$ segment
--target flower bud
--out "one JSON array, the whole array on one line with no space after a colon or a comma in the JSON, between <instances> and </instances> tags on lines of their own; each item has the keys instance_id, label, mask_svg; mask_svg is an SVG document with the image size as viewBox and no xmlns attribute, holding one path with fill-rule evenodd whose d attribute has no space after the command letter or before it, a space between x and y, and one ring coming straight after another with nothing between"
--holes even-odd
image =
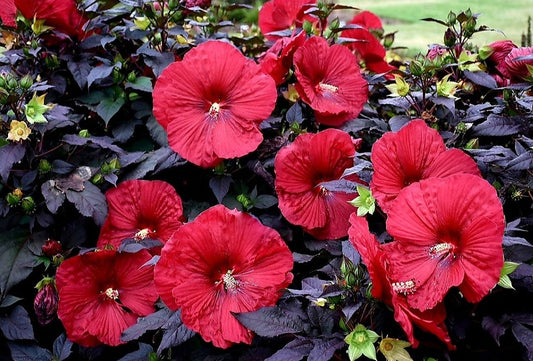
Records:
<instances>
[{"instance_id":1,"label":"flower bud","mask_svg":"<svg viewBox=\"0 0 533 361\"><path fill-rule=\"evenodd\" d=\"M128 82L133 82L131 83L135 82L136 78L136 76L135 71L134 73L133 71L128 74L127 79Z\"/></svg>"},{"instance_id":2,"label":"flower bud","mask_svg":"<svg viewBox=\"0 0 533 361\"><path fill-rule=\"evenodd\" d=\"M44 159L41 159L39 162L38 169L40 174L45 174L51 171L52 169L52 167L48 160Z\"/></svg>"},{"instance_id":3,"label":"flower bud","mask_svg":"<svg viewBox=\"0 0 533 361\"><path fill-rule=\"evenodd\" d=\"M42 325L46 325L53 321L55 317L57 312L59 299L57 291L52 278L48 283L41 281L39 284L43 283L40 288L35 298L34 303L34 307L35 313L37 317L38 322Z\"/></svg>"},{"instance_id":4,"label":"flower bud","mask_svg":"<svg viewBox=\"0 0 533 361\"><path fill-rule=\"evenodd\" d=\"M26 197L24 197L21 201L21 207L26 213L27 214L32 214L35 212L36 206L34 201L32 197L30 196Z\"/></svg>"},{"instance_id":5,"label":"flower bud","mask_svg":"<svg viewBox=\"0 0 533 361\"><path fill-rule=\"evenodd\" d=\"M33 84L33 79L31 75L27 74L20 80L20 87L24 90L28 90Z\"/></svg>"},{"instance_id":6,"label":"flower bud","mask_svg":"<svg viewBox=\"0 0 533 361\"><path fill-rule=\"evenodd\" d=\"M390 48L393 44L395 39L395 34L393 33L389 33L385 35L383 39L383 44L386 49Z\"/></svg>"},{"instance_id":7,"label":"flower bud","mask_svg":"<svg viewBox=\"0 0 533 361\"><path fill-rule=\"evenodd\" d=\"M6 78L4 74L0 74L0 88L5 88L7 86L7 82Z\"/></svg>"},{"instance_id":8,"label":"flower bud","mask_svg":"<svg viewBox=\"0 0 533 361\"><path fill-rule=\"evenodd\" d=\"M417 76L418 76L422 75L423 71L423 67L422 65L419 61L415 60L414 60L410 62L409 69L412 75Z\"/></svg>"},{"instance_id":9,"label":"flower bud","mask_svg":"<svg viewBox=\"0 0 533 361\"><path fill-rule=\"evenodd\" d=\"M78 136L84 138L89 138L90 136L90 134L88 130L87 129L83 129L79 131Z\"/></svg>"},{"instance_id":10,"label":"flower bud","mask_svg":"<svg viewBox=\"0 0 533 361\"><path fill-rule=\"evenodd\" d=\"M112 170L117 170L121 168L120 162L116 157L109 162L109 164Z\"/></svg>"},{"instance_id":11,"label":"flower bud","mask_svg":"<svg viewBox=\"0 0 533 361\"><path fill-rule=\"evenodd\" d=\"M61 243L53 239L48 239L42 247L42 251L44 255L51 258L63 252Z\"/></svg>"},{"instance_id":12,"label":"flower bud","mask_svg":"<svg viewBox=\"0 0 533 361\"><path fill-rule=\"evenodd\" d=\"M7 194L6 199L8 205L12 207L18 205L21 199L21 195L20 197L15 191Z\"/></svg>"},{"instance_id":13,"label":"flower bud","mask_svg":"<svg viewBox=\"0 0 533 361\"><path fill-rule=\"evenodd\" d=\"M453 26L456 22L457 18L457 15L452 11L450 11L447 17L447 22L449 26Z\"/></svg>"},{"instance_id":14,"label":"flower bud","mask_svg":"<svg viewBox=\"0 0 533 361\"><path fill-rule=\"evenodd\" d=\"M444 36L444 44L448 47L452 47L454 44L455 46L456 38L455 34L451 28L448 28L445 33Z\"/></svg>"}]
</instances>

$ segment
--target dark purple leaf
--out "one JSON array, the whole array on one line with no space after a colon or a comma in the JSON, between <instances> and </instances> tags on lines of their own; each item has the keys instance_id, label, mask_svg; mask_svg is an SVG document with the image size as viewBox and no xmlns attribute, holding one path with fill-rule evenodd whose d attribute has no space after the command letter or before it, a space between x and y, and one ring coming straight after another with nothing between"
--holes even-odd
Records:
<instances>
[{"instance_id":1,"label":"dark purple leaf","mask_svg":"<svg viewBox=\"0 0 533 361\"><path fill-rule=\"evenodd\" d=\"M456 99L443 96L434 96L429 98L434 104L441 105L448 109L453 115L455 112L455 100Z\"/></svg>"},{"instance_id":2,"label":"dark purple leaf","mask_svg":"<svg viewBox=\"0 0 533 361\"><path fill-rule=\"evenodd\" d=\"M0 178L7 182L10 172L14 164L22 160L25 154L26 150L25 146L20 143L10 143L0 148Z\"/></svg>"},{"instance_id":3,"label":"dark purple leaf","mask_svg":"<svg viewBox=\"0 0 533 361\"><path fill-rule=\"evenodd\" d=\"M511 328L514 335L518 342L519 342L526 348L528 357L526 358L532 361L533 357L533 331L527 327L519 323L514 323Z\"/></svg>"},{"instance_id":4,"label":"dark purple leaf","mask_svg":"<svg viewBox=\"0 0 533 361\"><path fill-rule=\"evenodd\" d=\"M509 325L505 325L504 323L499 322L491 317L487 316L482 319L482 325L483 329L489 333L491 335L498 345L500 345L500 340L501 336L505 333Z\"/></svg>"},{"instance_id":5,"label":"dark purple leaf","mask_svg":"<svg viewBox=\"0 0 533 361\"><path fill-rule=\"evenodd\" d=\"M312 341L306 339L300 338L296 338L290 342L285 345L282 349L278 351L264 361L297 361L301 360L308 355L314 346Z\"/></svg>"},{"instance_id":6,"label":"dark purple leaf","mask_svg":"<svg viewBox=\"0 0 533 361\"><path fill-rule=\"evenodd\" d=\"M342 309L342 313L346 316L346 320L350 320L350 319L355 313L363 304L363 300L358 300L356 303L354 299L350 299L352 300L347 301L345 305Z\"/></svg>"},{"instance_id":7,"label":"dark purple leaf","mask_svg":"<svg viewBox=\"0 0 533 361\"><path fill-rule=\"evenodd\" d=\"M130 238L131 239L125 239L121 244L118 250L120 252L135 253L143 249L147 249L155 247L161 247L164 245L161 241L154 239L145 239L138 241L134 239Z\"/></svg>"},{"instance_id":8,"label":"dark purple leaf","mask_svg":"<svg viewBox=\"0 0 533 361\"><path fill-rule=\"evenodd\" d=\"M53 344L53 355L56 361L62 361L69 357L72 352L72 348L73 344L72 341L68 340L65 334L66 333L63 333L57 337Z\"/></svg>"},{"instance_id":9,"label":"dark purple leaf","mask_svg":"<svg viewBox=\"0 0 533 361\"><path fill-rule=\"evenodd\" d=\"M4 335L5 338L9 340L33 340L34 338L33 328L27 311L23 307L19 305L12 310L9 315L5 316L0 316L0 329Z\"/></svg>"},{"instance_id":10,"label":"dark purple leaf","mask_svg":"<svg viewBox=\"0 0 533 361\"><path fill-rule=\"evenodd\" d=\"M219 203L222 203L223 198L225 197L229 190L231 184L234 180L229 176L215 176L210 179L209 184L210 187L213 192Z\"/></svg>"},{"instance_id":11,"label":"dark purple leaf","mask_svg":"<svg viewBox=\"0 0 533 361\"><path fill-rule=\"evenodd\" d=\"M114 186L116 186L116 184L118 180L118 176L114 173L111 173L104 175L104 180L105 180Z\"/></svg>"},{"instance_id":12,"label":"dark purple leaf","mask_svg":"<svg viewBox=\"0 0 533 361\"><path fill-rule=\"evenodd\" d=\"M331 240L327 242L314 240L305 240L305 246L311 251L319 251L324 250L335 256L339 256L342 255L342 246L340 241L335 241Z\"/></svg>"},{"instance_id":13,"label":"dark purple leaf","mask_svg":"<svg viewBox=\"0 0 533 361\"><path fill-rule=\"evenodd\" d=\"M151 116L146 122L146 126L150 134L150 135L155 142L162 147L168 147L168 138L167 133L163 127L156 121L155 117Z\"/></svg>"},{"instance_id":14,"label":"dark purple leaf","mask_svg":"<svg viewBox=\"0 0 533 361\"><path fill-rule=\"evenodd\" d=\"M533 169L533 152L529 151L519 155L519 156L509 162L506 168L509 170L524 170Z\"/></svg>"},{"instance_id":15,"label":"dark purple leaf","mask_svg":"<svg viewBox=\"0 0 533 361\"><path fill-rule=\"evenodd\" d=\"M349 259L352 263L356 265L359 264L360 260L360 256L358 252L356 251L354 247L350 241L342 241L341 246L342 244L342 254Z\"/></svg>"},{"instance_id":16,"label":"dark purple leaf","mask_svg":"<svg viewBox=\"0 0 533 361\"><path fill-rule=\"evenodd\" d=\"M333 310L327 307L322 307L314 305L307 308L307 312L310 322L311 320L312 327L320 330L320 335L324 336L327 335L331 335L334 327L338 322L340 318L340 314L337 310Z\"/></svg>"},{"instance_id":17,"label":"dark purple leaf","mask_svg":"<svg viewBox=\"0 0 533 361\"><path fill-rule=\"evenodd\" d=\"M139 119L134 118L129 120L128 122L120 122L117 126L113 127L112 132L115 141L122 143L126 143L131 138L135 131L136 126L141 125L142 121Z\"/></svg>"},{"instance_id":18,"label":"dark purple leaf","mask_svg":"<svg viewBox=\"0 0 533 361\"><path fill-rule=\"evenodd\" d=\"M303 331L305 326L304 322L299 318L290 313L288 313L276 306L264 307L256 311L236 314L233 315L247 328L259 335L265 337L274 337L288 333L297 333Z\"/></svg>"},{"instance_id":19,"label":"dark purple leaf","mask_svg":"<svg viewBox=\"0 0 533 361\"><path fill-rule=\"evenodd\" d=\"M57 159L52 162L52 169L54 173L59 174L67 174L72 172L75 168L75 166L69 163L62 160Z\"/></svg>"},{"instance_id":20,"label":"dark purple leaf","mask_svg":"<svg viewBox=\"0 0 533 361\"><path fill-rule=\"evenodd\" d=\"M522 124L513 118L505 116L490 114L485 121L480 124L473 127L473 135L476 136L484 135L485 136L505 136L515 134L519 132L522 128Z\"/></svg>"},{"instance_id":21,"label":"dark purple leaf","mask_svg":"<svg viewBox=\"0 0 533 361\"><path fill-rule=\"evenodd\" d=\"M140 343L139 346L139 350L135 351L124 356L117 361L143 361L150 360L150 359L149 355L153 352L153 348L149 345L144 343Z\"/></svg>"},{"instance_id":22,"label":"dark purple leaf","mask_svg":"<svg viewBox=\"0 0 533 361\"><path fill-rule=\"evenodd\" d=\"M331 339L323 339L317 338L313 340L314 346L309 355L307 361L329 361L337 350L341 349L347 345L342 337L336 337Z\"/></svg>"},{"instance_id":23,"label":"dark purple leaf","mask_svg":"<svg viewBox=\"0 0 533 361\"><path fill-rule=\"evenodd\" d=\"M115 64L104 64L94 67L92 67L88 75L87 76L87 85L89 88L92 84L92 83L98 80L108 77L113 71L115 67L121 68L121 64L122 63L118 62Z\"/></svg>"},{"instance_id":24,"label":"dark purple leaf","mask_svg":"<svg viewBox=\"0 0 533 361\"><path fill-rule=\"evenodd\" d=\"M154 330L159 328L166 324L174 313L174 311L172 311L167 308L163 308L147 316L138 318L137 323L131 326L122 332L121 340L126 342L134 340L139 338L145 333L150 330Z\"/></svg>"},{"instance_id":25,"label":"dark purple leaf","mask_svg":"<svg viewBox=\"0 0 533 361\"><path fill-rule=\"evenodd\" d=\"M36 265L37 260L35 254L32 250L32 247L40 247L39 242L30 240L28 235L25 231L18 228L14 228L7 231L0 232L0 300L3 300L11 288L20 282L26 279Z\"/></svg>"},{"instance_id":26,"label":"dark purple leaf","mask_svg":"<svg viewBox=\"0 0 533 361\"><path fill-rule=\"evenodd\" d=\"M45 200L47 208L52 214L56 214L59 208L63 203L65 199L65 193L57 188L54 180L49 180L41 185L41 192Z\"/></svg>"},{"instance_id":27,"label":"dark purple leaf","mask_svg":"<svg viewBox=\"0 0 533 361\"><path fill-rule=\"evenodd\" d=\"M406 115L398 115L389 119L389 126L391 130L391 131L396 132L398 131L411 120L411 117Z\"/></svg>"},{"instance_id":28,"label":"dark purple leaf","mask_svg":"<svg viewBox=\"0 0 533 361\"><path fill-rule=\"evenodd\" d=\"M304 119L303 117L302 108L299 102L297 102L289 108L286 114L286 118L287 122L292 123L296 123L300 124L302 123Z\"/></svg>"},{"instance_id":29,"label":"dark purple leaf","mask_svg":"<svg viewBox=\"0 0 533 361\"><path fill-rule=\"evenodd\" d=\"M81 214L87 217L92 217L97 225L101 226L104 222L107 215L107 204L106 199L98 187L89 182L85 182L85 189L81 192L69 190L66 191L66 196L69 201L73 203Z\"/></svg>"},{"instance_id":30,"label":"dark purple leaf","mask_svg":"<svg viewBox=\"0 0 533 361\"><path fill-rule=\"evenodd\" d=\"M254 199L253 200L253 206L259 209L266 209L271 207L277 204L279 202L278 201L277 197L271 195L265 194L261 194L263 195L260 195Z\"/></svg>"},{"instance_id":31,"label":"dark purple leaf","mask_svg":"<svg viewBox=\"0 0 533 361\"><path fill-rule=\"evenodd\" d=\"M306 263L311 261L315 256L315 255L304 254L295 252L293 252L293 259L295 263Z\"/></svg>"},{"instance_id":32,"label":"dark purple leaf","mask_svg":"<svg viewBox=\"0 0 533 361\"><path fill-rule=\"evenodd\" d=\"M92 67L89 62L87 57L78 62L72 61L72 59L66 62L67 67L78 85L80 89L84 89L87 85L88 76L92 69Z\"/></svg>"},{"instance_id":33,"label":"dark purple leaf","mask_svg":"<svg viewBox=\"0 0 533 361\"><path fill-rule=\"evenodd\" d=\"M165 68L169 65L175 61L174 53L170 52L160 53L151 49L148 49L153 51L148 51L142 52L144 61L152 70L157 78Z\"/></svg>"},{"instance_id":34,"label":"dark purple leaf","mask_svg":"<svg viewBox=\"0 0 533 361\"><path fill-rule=\"evenodd\" d=\"M300 295L305 295L315 299L319 297L323 294L325 286L331 282L323 280L314 277L310 277L302 280L301 290L293 289L287 289L291 294Z\"/></svg>"},{"instance_id":35,"label":"dark purple leaf","mask_svg":"<svg viewBox=\"0 0 533 361\"><path fill-rule=\"evenodd\" d=\"M116 153L120 154L125 152L121 148L113 144L114 139L110 137L104 136L99 137L95 136L91 136L90 138L86 138L73 134L66 134L62 140L66 143L73 145L84 145L89 144L89 145L93 144L99 147L104 149L108 149Z\"/></svg>"},{"instance_id":36,"label":"dark purple leaf","mask_svg":"<svg viewBox=\"0 0 533 361\"><path fill-rule=\"evenodd\" d=\"M464 72L465 77L471 81L476 84L490 89L494 89L498 87L498 86L495 80L492 76L485 72L481 71L473 72L466 70Z\"/></svg>"},{"instance_id":37,"label":"dark purple leaf","mask_svg":"<svg viewBox=\"0 0 533 361\"><path fill-rule=\"evenodd\" d=\"M194 336L195 332L187 328L183 323L181 319L181 311L179 310L174 313L162 327L164 331L160 344L157 351L158 355L159 355L166 349L177 346L188 340Z\"/></svg>"},{"instance_id":38,"label":"dark purple leaf","mask_svg":"<svg viewBox=\"0 0 533 361\"><path fill-rule=\"evenodd\" d=\"M47 130L56 129L77 124L77 117L72 116L71 113L72 109L68 107L57 104L54 107L46 112L46 118L49 122L44 124L38 124Z\"/></svg>"},{"instance_id":39,"label":"dark purple leaf","mask_svg":"<svg viewBox=\"0 0 533 361\"><path fill-rule=\"evenodd\" d=\"M340 180L336 180L324 182L319 183L319 186L323 187L327 190L333 192L355 193L357 192L357 188L358 183L346 180L347 179L338 179ZM354 197L355 199L355 194Z\"/></svg>"},{"instance_id":40,"label":"dark purple leaf","mask_svg":"<svg viewBox=\"0 0 533 361\"><path fill-rule=\"evenodd\" d=\"M122 175L122 180L137 179L143 178L147 174L152 171L156 172L161 171L167 168L187 163L170 148L166 147L167 148L160 148L154 151L149 152L139 157L136 163L138 163L136 167Z\"/></svg>"},{"instance_id":41,"label":"dark purple leaf","mask_svg":"<svg viewBox=\"0 0 533 361\"><path fill-rule=\"evenodd\" d=\"M40 347L35 344L20 343L14 342L8 342L8 345L11 352L11 356L13 361L50 361L52 358L52 354L46 349Z\"/></svg>"},{"instance_id":42,"label":"dark purple leaf","mask_svg":"<svg viewBox=\"0 0 533 361\"><path fill-rule=\"evenodd\" d=\"M11 295L7 295L2 301L0 304L0 309L9 307L22 300L24 299L22 298Z\"/></svg>"},{"instance_id":43,"label":"dark purple leaf","mask_svg":"<svg viewBox=\"0 0 533 361\"><path fill-rule=\"evenodd\" d=\"M512 280L514 287L522 287L528 290L533 289L533 266L528 264L520 264L513 273L512 272L509 276Z\"/></svg>"}]
</instances>

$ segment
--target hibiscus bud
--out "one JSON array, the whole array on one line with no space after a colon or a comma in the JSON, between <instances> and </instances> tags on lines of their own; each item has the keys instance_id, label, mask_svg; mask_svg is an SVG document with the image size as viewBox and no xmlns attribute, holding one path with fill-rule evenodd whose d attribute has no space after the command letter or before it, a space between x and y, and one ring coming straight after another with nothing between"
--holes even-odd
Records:
<instances>
[{"instance_id":1,"label":"hibiscus bud","mask_svg":"<svg viewBox=\"0 0 533 361\"><path fill-rule=\"evenodd\" d=\"M42 250L43 254L51 258L55 256L59 255L63 252L61 243L56 240L52 239L48 239L42 247Z\"/></svg>"},{"instance_id":2,"label":"hibiscus bud","mask_svg":"<svg viewBox=\"0 0 533 361\"><path fill-rule=\"evenodd\" d=\"M409 69L412 75L417 76L418 76L422 75L423 71L423 67L422 65L419 61L415 60L414 60L410 62Z\"/></svg>"},{"instance_id":3,"label":"hibiscus bud","mask_svg":"<svg viewBox=\"0 0 533 361\"><path fill-rule=\"evenodd\" d=\"M13 192L7 194L6 199L7 202L9 206L15 206L20 203L21 197L15 191L19 190L19 191L21 190L17 189Z\"/></svg>"},{"instance_id":4,"label":"hibiscus bud","mask_svg":"<svg viewBox=\"0 0 533 361\"><path fill-rule=\"evenodd\" d=\"M33 84L33 79L30 74L26 74L20 81L20 87L24 90L26 90L30 88Z\"/></svg>"},{"instance_id":5,"label":"hibiscus bud","mask_svg":"<svg viewBox=\"0 0 533 361\"><path fill-rule=\"evenodd\" d=\"M337 29L339 27L340 23L339 19L337 18L335 18L330 24L329 28L332 30Z\"/></svg>"},{"instance_id":6,"label":"hibiscus bud","mask_svg":"<svg viewBox=\"0 0 533 361\"><path fill-rule=\"evenodd\" d=\"M302 26L306 34L312 34L313 32L313 25L310 21L306 20L305 20Z\"/></svg>"},{"instance_id":7,"label":"hibiscus bud","mask_svg":"<svg viewBox=\"0 0 533 361\"><path fill-rule=\"evenodd\" d=\"M6 78L4 74L0 74L0 88L5 88L7 86L7 82Z\"/></svg>"},{"instance_id":8,"label":"hibiscus bud","mask_svg":"<svg viewBox=\"0 0 533 361\"><path fill-rule=\"evenodd\" d=\"M87 129L83 129L79 131L78 136L84 138L89 138L90 136L90 134L88 130Z\"/></svg>"},{"instance_id":9,"label":"hibiscus bud","mask_svg":"<svg viewBox=\"0 0 533 361\"><path fill-rule=\"evenodd\" d=\"M44 159L41 159L39 162L38 169L40 174L45 174L51 171L52 169L52 167L48 160Z\"/></svg>"},{"instance_id":10,"label":"hibiscus bud","mask_svg":"<svg viewBox=\"0 0 533 361\"><path fill-rule=\"evenodd\" d=\"M467 149L478 149L479 147L479 140L478 138L474 138L467 142L467 143L464 148Z\"/></svg>"},{"instance_id":11,"label":"hibiscus bud","mask_svg":"<svg viewBox=\"0 0 533 361\"><path fill-rule=\"evenodd\" d=\"M38 322L43 326L48 324L53 321L57 313L59 297L56 288L54 284L54 280L50 278L45 278L36 286L39 290L35 298L34 303L34 307L35 313L37 317Z\"/></svg>"},{"instance_id":12,"label":"hibiscus bud","mask_svg":"<svg viewBox=\"0 0 533 361\"><path fill-rule=\"evenodd\" d=\"M456 22L457 18L456 14L452 11L450 11L447 17L447 22L449 26L453 26Z\"/></svg>"},{"instance_id":13,"label":"hibiscus bud","mask_svg":"<svg viewBox=\"0 0 533 361\"><path fill-rule=\"evenodd\" d=\"M132 83L135 82L136 78L136 76L135 71L134 73L133 71L129 73L127 77L127 81Z\"/></svg>"},{"instance_id":14,"label":"hibiscus bud","mask_svg":"<svg viewBox=\"0 0 533 361\"><path fill-rule=\"evenodd\" d=\"M454 45L456 41L456 37L455 34L451 28L448 28L445 33L444 36L444 44L448 47L450 47Z\"/></svg>"},{"instance_id":15,"label":"hibiscus bud","mask_svg":"<svg viewBox=\"0 0 533 361\"><path fill-rule=\"evenodd\" d=\"M386 34L383 39L383 44L386 49L390 48L393 44L395 39L395 37L394 33L388 33L390 34Z\"/></svg>"},{"instance_id":16,"label":"hibiscus bud","mask_svg":"<svg viewBox=\"0 0 533 361\"><path fill-rule=\"evenodd\" d=\"M35 202L31 196L27 196L29 197L24 197L21 201L21 207L25 212L27 215L32 214L35 212L35 208L36 208Z\"/></svg>"}]
</instances>

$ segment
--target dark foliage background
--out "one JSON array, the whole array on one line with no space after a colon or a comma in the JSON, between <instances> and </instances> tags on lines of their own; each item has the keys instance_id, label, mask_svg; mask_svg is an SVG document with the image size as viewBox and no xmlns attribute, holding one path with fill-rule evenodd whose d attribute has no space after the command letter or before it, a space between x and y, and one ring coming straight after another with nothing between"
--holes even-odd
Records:
<instances>
[{"instance_id":1,"label":"dark foliage background","mask_svg":"<svg viewBox=\"0 0 533 361\"><path fill-rule=\"evenodd\" d=\"M192 46L208 39L229 39L250 57L256 57L269 47L256 27L257 7L215 1L207 11L200 8L185 9L183 4L170 1L171 12L156 11L151 0L83 0L79 6L90 20L87 30L91 35L78 42L49 32L36 36L28 20L19 19L16 30L6 28L3 37L6 49L0 56L0 160L0 348L0 360L240 360L347 360L345 337L359 322L383 336L406 338L387 307L369 297L367 271L348 240L320 242L285 221L278 209L274 188L273 160L278 150L302 132L315 132L323 128L315 124L312 110L302 102L291 103L282 96L288 84L280 86L276 110L262 125L264 141L256 151L239 159L229 160L215 169L201 169L185 161L168 147L166 134L152 114L152 88L165 66L182 57ZM107 209L104 192L126 179L162 179L173 185L183 200L188 221L217 202L249 212L280 233L294 254L294 281L277 306L235 316L257 334L252 345L236 345L226 350L216 349L182 325L180 315L161 306L157 312L144 318L124 333L125 346L84 349L67 340L59 319L43 327L37 321L33 306L37 283L45 276L53 276L57 262L42 254L42 246L49 237L61 242L65 258L95 246ZM360 116L341 127L363 141L354 169L364 181L371 178L372 170L369 154L373 143L385 132L397 130L410 119L422 118L441 133L448 147L462 148L476 160L484 177L497 188L508 222L503 242L506 260L520 264L510 276L514 290L498 286L480 303L472 306L453 291L445 301L448 311L447 325L458 350L450 353L432 335L417 333L422 345L409 351L414 360L447 359L494 360L533 359L533 294L533 246L529 235L532 230L533 99L530 82L501 87L484 71L472 71L453 56L435 63L421 55L413 59L394 58L393 63L411 86L408 97L391 97L386 85L393 83L378 75L365 75L370 84L370 98ZM34 94L46 95L45 104L56 104L44 113L47 123L34 123L29 138L20 142L7 141L10 121L24 119L24 113ZM315 15L331 19L325 35L335 40L340 29L335 13L354 10L328 4L313 10ZM435 84L448 73L458 85L455 99L438 93ZM383 218L378 212L369 218L372 230L381 238L386 237ZM469 47L466 35L444 48L463 47L477 54L478 49ZM474 21L474 32L484 30L468 10L462 15ZM326 301L322 308L314 302L321 297ZM449 24L439 20L440 25L445 33Z\"/></svg>"}]
</instances>

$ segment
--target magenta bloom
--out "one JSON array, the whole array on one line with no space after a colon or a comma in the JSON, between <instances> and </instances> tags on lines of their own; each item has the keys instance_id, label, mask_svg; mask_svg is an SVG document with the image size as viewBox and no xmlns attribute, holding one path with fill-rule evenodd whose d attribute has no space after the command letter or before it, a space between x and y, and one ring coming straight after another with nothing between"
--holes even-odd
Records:
<instances>
[{"instance_id":1,"label":"magenta bloom","mask_svg":"<svg viewBox=\"0 0 533 361\"><path fill-rule=\"evenodd\" d=\"M387 63L384 59L386 54L386 50L375 35L376 33L383 34L383 27L381 21L376 15L368 11L361 11L351 20L348 25L360 25L362 28L351 29L342 31L340 36L347 38L351 38L356 41L346 43L348 47L356 52L358 59L364 61L366 69L378 74L386 73L397 68ZM386 77L391 79L395 78L390 74L386 74Z\"/></svg>"},{"instance_id":2,"label":"magenta bloom","mask_svg":"<svg viewBox=\"0 0 533 361\"><path fill-rule=\"evenodd\" d=\"M462 151L458 149L447 150L441 137L437 131L427 126L423 120L414 120L395 133L391 132L385 134L373 145L371 158L374 168L374 174L370 185L373 195L384 212L390 212L391 207L399 192L405 187L420 180L432 177L444 177L458 173L467 173L480 176L480 172L475 161Z\"/></svg>"},{"instance_id":3,"label":"magenta bloom","mask_svg":"<svg viewBox=\"0 0 533 361\"><path fill-rule=\"evenodd\" d=\"M443 178L432 178L415 183L401 191L388 215L387 230L394 239L394 247L390 253L391 279L395 282L405 282L412 286L405 292L409 305L422 311L433 308L437 303L441 302L450 288L457 286L469 302L479 302L498 282L503 264L503 256L502 243L504 227L504 219L503 210L495 189L484 179L470 174L458 174Z\"/></svg>"},{"instance_id":4,"label":"magenta bloom","mask_svg":"<svg viewBox=\"0 0 533 361\"><path fill-rule=\"evenodd\" d=\"M157 80L153 93L153 112L157 120L166 130L170 147L181 156L194 164L204 167L214 167L223 160L243 156L255 150L263 139L259 124L269 116L274 108L277 97L277 92L275 84L271 77L263 73L259 65L248 59L236 48L230 44L222 41L206 41L188 52L182 61L175 62L166 68Z\"/></svg>"},{"instance_id":5,"label":"magenta bloom","mask_svg":"<svg viewBox=\"0 0 533 361\"><path fill-rule=\"evenodd\" d=\"M283 37L278 39L269 50L264 53L259 60L261 67L265 73L270 75L275 81L277 86L281 84L285 81L290 68L293 64L293 56L295 51L305 42L306 36L306 32L302 31L298 34L291 37Z\"/></svg>"},{"instance_id":6,"label":"magenta bloom","mask_svg":"<svg viewBox=\"0 0 533 361\"><path fill-rule=\"evenodd\" d=\"M358 116L368 98L368 83L363 78L356 58L346 46L338 45L329 46L327 40L321 37L315 36L308 39L294 54L295 71L298 82L295 86L302 100L310 106L315 112L316 122L332 126L339 126L349 120Z\"/></svg>"},{"instance_id":7,"label":"magenta bloom","mask_svg":"<svg viewBox=\"0 0 533 361\"><path fill-rule=\"evenodd\" d=\"M176 309L181 308L182 321L187 327L199 333L204 340L212 342L217 347L226 348L235 343L252 343L252 332L239 323L232 313L255 311L262 307L275 305L283 289L289 285L293 277L291 271L293 264L292 254L278 233L274 230L261 224L258 220L247 214L218 205L203 212L193 221L182 226L165 245L154 271L156 287L162 299L169 308Z\"/></svg>"},{"instance_id":8,"label":"magenta bloom","mask_svg":"<svg viewBox=\"0 0 533 361\"><path fill-rule=\"evenodd\" d=\"M515 82L521 82L526 81L533 82L533 47L521 47L512 49L508 54L505 59L505 65L509 74L510 78ZM519 59L521 58L527 58L525 59Z\"/></svg>"},{"instance_id":9,"label":"magenta bloom","mask_svg":"<svg viewBox=\"0 0 533 361\"><path fill-rule=\"evenodd\" d=\"M264 3L259 12L258 24L263 35L269 40L275 41L280 38L280 36L274 35L269 35L269 33L274 32L301 27L304 20L308 20L312 22L317 20L309 16L304 14L303 5L310 4L316 4L316 0L272 0Z\"/></svg>"},{"instance_id":10,"label":"magenta bloom","mask_svg":"<svg viewBox=\"0 0 533 361\"><path fill-rule=\"evenodd\" d=\"M184 219L181 199L172 186L164 181L130 180L119 184L116 188L109 190L106 194L109 210L106 220L101 230L97 245L101 248L111 244L115 249L119 248L123 240L132 238L139 241L147 238L159 240L163 245L183 223ZM161 248L159 247L153 251L158 254Z\"/></svg>"},{"instance_id":11,"label":"magenta bloom","mask_svg":"<svg viewBox=\"0 0 533 361\"><path fill-rule=\"evenodd\" d=\"M315 134L307 133L299 135L292 144L281 149L275 159L275 165L276 181L275 186L279 201L279 207L283 215L290 223L301 226L309 233L318 239L336 239L346 236L349 226L348 220L351 213L356 210L349 202L358 196L355 190L329 190L325 187L325 183L333 181L348 181L359 182L358 176L353 175L342 178L343 172L353 166L356 148L352 139L348 133L335 129L328 129Z\"/></svg>"},{"instance_id":12,"label":"magenta bloom","mask_svg":"<svg viewBox=\"0 0 533 361\"><path fill-rule=\"evenodd\" d=\"M124 343L120 340L121 333L127 328L137 322L137 318L154 312L154 303L158 299L153 280L153 267L141 267L152 258L149 253L143 250L137 253L120 253L110 250L102 250L75 256L66 260L59 266L56 276L56 283L59 294L58 316L66 329L67 337L72 341L86 347L92 347L102 344L114 346Z\"/></svg>"},{"instance_id":13,"label":"magenta bloom","mask_svg":"<svg viewBox=\"0 0 533 361\"><path fill-rule=\"evenodd\" d=\"M394 308L394 317L406 334L409 341L415 348L419 346L419 341L415 339L413 325L415 325L421 329L434 335L446 344L449 349L455 348L451 341L444 321L446 317L446 311L443 303L437 304L434 308L422 311L413 308L408 305L406 297L402 292L401 282L396 284L391 281L388 260L389 253L393 243L381 245L374 235L370 233L366 219L353 213L350 218L349 240L360 254L363 261L367 267L372 283L372 296L377 299Z\"/></svg>"}]
</instances>

